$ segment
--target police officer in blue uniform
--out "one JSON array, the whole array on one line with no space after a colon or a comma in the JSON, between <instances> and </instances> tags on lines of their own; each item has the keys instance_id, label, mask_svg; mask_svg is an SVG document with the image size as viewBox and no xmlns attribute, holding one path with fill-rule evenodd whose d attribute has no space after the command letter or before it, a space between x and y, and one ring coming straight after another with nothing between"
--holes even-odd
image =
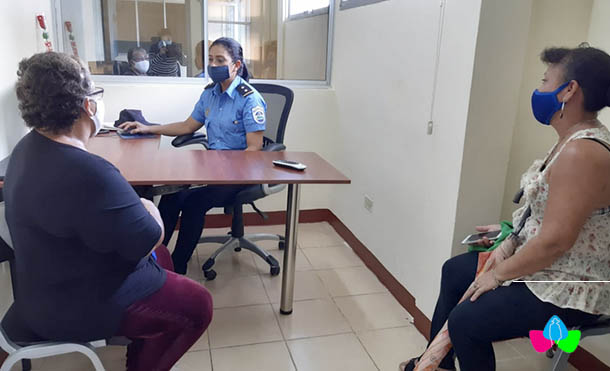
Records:
<instances>
[{"instance_id":1,"label":"police officer in blue uniform","mask_svg":"<svg viewBox=\"0 0 610 371\"><path fill-rule=\"evenodd\" d=\"M190 117L182 122L156 126L147 126L137 122L126 122L119 127L134 133L149 133L175 136L193 133L205 125L210 150L244 150L248 151L261 150L263 143L263 134L266 124L266 103L262 97L248 82L248 72L243 59L243 49L237 41L229 38L220 38L212 43L209 52L208 76L214 81L205 88ZM194 250L204 228L205 214L210 208L221 206L231 200L245 186L239 185L228 185L224 186L209 186L186 190L162 197L159 207L165 228L165 246L170 241L181 210L182 215L178 239L172 256L175 272L185 274L187 269L187 264Z\"/></svg>"}]
</instances>

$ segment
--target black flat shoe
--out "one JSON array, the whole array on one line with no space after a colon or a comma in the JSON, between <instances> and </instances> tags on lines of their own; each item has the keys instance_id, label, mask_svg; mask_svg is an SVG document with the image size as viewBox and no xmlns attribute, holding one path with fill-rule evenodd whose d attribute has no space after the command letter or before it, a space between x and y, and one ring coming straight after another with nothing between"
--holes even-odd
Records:
<instances>
[{"instance_id":1,"label":"black flat shoe","mask_svg":"<svg viewBox=\"0 0 610 371\"><path fill-rule=\"evenodd\" d=\"M419 357L415 357L417 358L412 358L412 359L406 362L401 363L399 366L399 371L413 371L416 365L416 362L419 361Z\"/></svg>"}]
</instances>

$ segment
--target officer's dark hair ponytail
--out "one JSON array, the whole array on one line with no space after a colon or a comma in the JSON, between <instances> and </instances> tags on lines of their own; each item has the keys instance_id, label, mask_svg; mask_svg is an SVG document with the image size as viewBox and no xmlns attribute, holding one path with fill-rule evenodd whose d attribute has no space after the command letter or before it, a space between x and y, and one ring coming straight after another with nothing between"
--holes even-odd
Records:
<instances>
[{"instance_id":1,"label":"officer's dark hair ponytail","mask_svg":"<svg viewBox=\"0 0 610 371\"><path fill-rule=\"evenodd\" d=\"M249 79L249 73L243 58L243 50L241 45L235 40L231 38L226 37L222 37L214 41L210 47L210 48L216 45L222 45L231 57L234 63L237 61L241 61L241 66L238 75L247 82Z\"/></svg>"}]
</instances>

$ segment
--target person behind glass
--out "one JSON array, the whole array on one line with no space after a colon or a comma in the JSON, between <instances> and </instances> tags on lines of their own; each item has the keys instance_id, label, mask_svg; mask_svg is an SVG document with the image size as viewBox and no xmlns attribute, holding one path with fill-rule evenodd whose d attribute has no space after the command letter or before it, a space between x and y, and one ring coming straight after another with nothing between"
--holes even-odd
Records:
<instances>
[{"instance_id":1,"label":"person behind glass","mask_svg":"<svg viewBox=\"0 0 610 371\"><path fill-rule=\"evenodd\" d=\"M517 227L523 217L527 222L517 238L509 238L493 251L486 264L487 271L475 278L479 253L471 252L449 259L442 268L440 293L433 316L430 337L434 338L447 320L453 350L443 360L439 367L449 370L455 369L453 354L457 355L461 371L476 371L495 370L495 360L492 342L528 336L530 330L542 330L553 315L557 315L568 327L592 324L603 314L610 315L610 284L585 281L610 281L610 132L597 118L599 111L610 104L610 56L599 49L585 47L576 49L550 48L542 52L541 59L548 66L539 88L532 95L532 108L535 119L558 133L558 141L543 160L536 160L520 179L526 204L513 213L513 225ZM418 359L413 359L400 369L412 370ZM499 229L499 225L479 227L481 231ZM470 298L458 305L463 295ZM529 207L532 216L524 218ZM517 279L525 281L502 284Z\"/></svg>"},{"instance_id":2,"label":"person behind glass","mask_svg":"<svg viewBox=\"0 0 610 371\"><path fill-rule=\"evenodd\" d=\"M180 46L173 42L169 29L165 28L159 32L159 40L151 45L149 52L150 56L150 67L148 71L148 75L153 76L166 76L171 77L180 76L180 66L179 64L182 60L182 50Z\"/></svg>"},{"instance_id":3,"label":"person behind glass","mask_svg":"<svg viewBox=\"0 0 610 371\"><path fill-rule=\"evenodd\" d=\"M150 65L149 58L148 54L145 49L140 47L139 47L129 49L127 54L129 69L123 73L123 75L146 76Z\"/></svg>"},{"instance_id":4,"label":"person behind glass","mask_svg":"<svg viewBox=\"0 0 610 371\"><path fill-rule=\"evenodd\" d=\"M153 76L164 76L173 77L180 76L180 63L182 60L182 50L180 45L173 43L165 44L165 41L160 41L161 45L158 53L154 55L151 59L150 67L148 71L148 75Z\"/></svg>"},{"instance_id":5,"label":"person behind glass","mask_svg":"<svg viewBox=\"0 0 610 371\"><path fill-rule=\"evenodd\" d=\"M158 53L161 47L173 44L173 39L170 31L168 28L164 28L159 31L158 37L151 37L151 45L149 49L149 54L151 58Z\"/></svg>"},{"instance_id":6,"label":"person behind glass","mask_svg":"<svg viewBox=\"0 0 610 371\"><path fill-rule=\"evenodd\" d=\"M121 128L136 133L149 133L175 136L193 133L205 125L210 150L234 150L257 151L262 149L264 132L266 125L266 104L263 98L248 82L248 71L245 65L242 48L238 42L230 38L221 38L214 41L209 50L208 74L213 82L204 89L190 117L184 121L160 126L146 126L137 122L122 123ZM209 186L191 189L162 197L159 207L166 231L164 244L168 243L176 226L179 214L182 213L179 233L175 249L172 254L172 258L176 272L184 274L187 270L187 264L196 246L204 227L205 213L214 207L221 206L230 201L245 186L239 185Z\"/></svg>"},{"instance_id":7,"label":"person behind glass","mask_svg":"<svg viewBox=\"0 0 610 371\"><path fill-rule=\"evenodd\" d=\"M112 164L88 151L89 140L99 132L104 115L103 89L95 88L85 65L76 58L62 53L48 52L35 55L20 62L16 90L20 110L26 125L32 129L16 146L12 153L4 184L6 217L15 250L18 282L14 307L16 317L40 338L55 341L71 341L82 342L108 338L118 335L128 337L132 342L127 348L127 370L169 370L204 332L212 318L212 298L208 291L198 283L172 272L172 262L168 251L162 244L164 229L160 214L152 202L139 198L133 189Z\"/></svg>"}]
</instances>

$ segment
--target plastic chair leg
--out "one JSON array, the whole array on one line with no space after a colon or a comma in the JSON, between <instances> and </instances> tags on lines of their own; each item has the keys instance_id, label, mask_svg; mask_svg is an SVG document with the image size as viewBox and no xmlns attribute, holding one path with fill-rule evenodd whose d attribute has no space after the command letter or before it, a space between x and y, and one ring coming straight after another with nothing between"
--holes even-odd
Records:
<instances>
[{"instance_id":1,"label":"plastic chair leg","mask_svg":"<svg viewBox=\"0 0 610 371\"><path fill-rule=\"evenodd\" d=\"M567 367L568 361L570 354L568 353L563 352L561 349L557 349L552 360L552 364L551 371L564 371Z\"/></svg>"},{"instance_id":2,"label":"plastic chair leg","mask_svg":"<svg viewBox=\"0 0 610 371\"><path fill-rule=\"evenodd\" d=\"M31 358L40 358L76 352L81 353L86 356L90 360L94 367L95 371L105 371L102 362L94 351L90 346L84 344L70 343L57 343L52 345L36 345L24 347L9 355L0 369L0 371L10 371L12 367L22 359Z\"/></svg>"}]
</instances>

